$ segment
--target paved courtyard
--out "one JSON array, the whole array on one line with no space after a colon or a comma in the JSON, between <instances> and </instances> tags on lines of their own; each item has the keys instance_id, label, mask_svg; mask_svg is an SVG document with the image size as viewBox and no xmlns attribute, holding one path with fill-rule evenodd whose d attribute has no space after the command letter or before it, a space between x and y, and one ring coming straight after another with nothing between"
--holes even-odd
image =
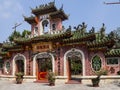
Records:
<instances>
[{"instance_id":1,"label":"paved courtyard","mask_svg":"<svg viewBox=\"0 0 120 90\"><path fill-rule=\"evenodd\" d=\"M48 84L46 83L39 83L25 82L22 84L15 84L15 83L10 81L6 81L0 80L0 90L120 90L120 83L116 82L116 83L107 84L103 85L100 85L100 87L92 87L91 85L81 84L66 84L58 83L54 86L48 86Z\"/></svg>"}]
</instances>

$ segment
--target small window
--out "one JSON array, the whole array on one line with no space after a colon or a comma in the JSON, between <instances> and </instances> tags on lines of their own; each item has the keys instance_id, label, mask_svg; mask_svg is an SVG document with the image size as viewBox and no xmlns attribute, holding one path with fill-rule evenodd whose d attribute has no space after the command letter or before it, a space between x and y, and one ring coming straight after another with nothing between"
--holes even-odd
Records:
<instances>
[{"instance_id":1,"label":"small window","mask_svg":"<svg viewBox=\"0 0 120 90\"><path fill-rule=\"evenodd\" d=\"M56 23L52 24L52 30L56 30L56 24L54 24Z\"/></svg>"},{"instance_id":2,"label":"small window","mask_svg":"<svg viewBox=\"0 0 120 90\"><path fill-rule=\"evenodd\" d=\"M99 71L101 68L102 64L101 60L99 56L95 56L94 58L93 56L92 63L92 67L94 71Z\"/></svg>"},{"instance_id":3,"label":"small window","mask_svg":"<svg viewBox=\"0 0 120 90\"><path fill-rule=\"evenodd\" d=\"M118 58L108 58L107 61L107 65L117 65L118 63Z\"/></svg>"},{"instance_id":4,"label":"small window","mask_svg":"<svg viewBox=\"0 0 120 90\"><path fill-rule=\"evenodd\" d=\"M49 21L46 19L42 21L43 30L44 34L47 34L49 30Z\"/></svg>"},{"instance_id":5,"label":"small window","mask_svg":"<svg viewBox=\"0 0 120 90\"><path fill-rule=\"evenodd\" d=\"M38 27L35 27L34 31L35 29L35 34L38 34Z\"/></svg>"},{"instance_id":6,"label":"small window","mask_svg":"<svg viewBox=\"0 0 120 90\"><path fill-rule=\"evenodd\" d=\"M6 64L6 72L8 73L10 70L10 62L6 62L5 66Z\"/></svg>"}]
</instances>

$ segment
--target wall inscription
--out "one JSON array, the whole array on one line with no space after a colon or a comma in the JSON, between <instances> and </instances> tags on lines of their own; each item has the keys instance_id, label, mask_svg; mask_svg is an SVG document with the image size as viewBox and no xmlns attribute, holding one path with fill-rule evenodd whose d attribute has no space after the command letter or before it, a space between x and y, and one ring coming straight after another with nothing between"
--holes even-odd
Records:
<instances>
[{"instance_id":1,"label":"wall inscription","mask_svg":"<svg viewBox=\"0 0 120 90\"><path fill-rule=\"evenodd\" d=\"M45 52L52 49L52 43L37 43L39 44L34 44L33 47L33 51L36 52Z\"/></svg>"}]
</instances>

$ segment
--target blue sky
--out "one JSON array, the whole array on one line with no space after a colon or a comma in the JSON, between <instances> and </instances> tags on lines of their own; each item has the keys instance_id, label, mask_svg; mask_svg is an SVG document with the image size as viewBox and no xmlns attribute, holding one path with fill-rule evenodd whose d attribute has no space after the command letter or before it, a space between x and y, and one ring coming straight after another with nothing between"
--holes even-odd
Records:
<instances>
[{"instance_id":1,"label":"blue sky","mask_svg":"<svg viewBox=\"0 0 120 90\"><path fill-rule=\"evenodd\" d=\"M64 21L63 25L64 25L67 29L70 24L73 27L84 22L87 24L87 30L89 30L93 27L91 26L95 27L96 32L97 30L98 32L102 25L102 23L105 23L106 27L106 33L108 33L113 30L114 30L118 27L120 27L120 4L116 5L106 5L102 3L105 2L115 2L120 0L55 0L55 4L57 8L60 8L62 5L62 3L64 7L63 8L66 13L70 15L68 20ZM30 7L33 8L42 4L45 4L50 2L54 0L0 0L0 41L1 43L6 40L7 40L8 36L14 31L12 28L13 27L15 23L21 23L23 24L18 27L17 26L17 31L18 31L22 32L24 29L31 30L30 26L28 23L24 22L24 19L22 15L29 16L31 15L31 11Z\"/></svg>"}]
</instances>

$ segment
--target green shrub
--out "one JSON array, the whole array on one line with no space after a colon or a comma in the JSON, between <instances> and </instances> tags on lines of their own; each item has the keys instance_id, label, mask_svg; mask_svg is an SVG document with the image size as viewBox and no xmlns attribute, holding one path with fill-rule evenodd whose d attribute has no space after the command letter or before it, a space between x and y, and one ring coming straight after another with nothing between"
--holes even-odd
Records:
<instances>
[{"instance_id":1,"label":"green shrub","mask_svg":"<svg viewBox=\"0 0 120 90\"><path fill-rule=\"evenodd\" d=\"M55 74L51 71L49 71L48 74L48 81L50 85L54 85L55 83Z\"/></svg>"},{"instance_id":2,"label":"green shrub","mask_svg":"<svg viewBox=\"0 0 120 90\"><path fill-rule=\"evenodd\" d=\"M95 72L97 76L106 75L108 74L108 70L104 69L100 69L102 70Z\"/></svg>"},{"instance_id":3,"label":"green shrub","mask_svg":"<svg viewBox=\"0 0 120 90\"><path fill-rule=\"evenodd\" d=\"M24 74L21 72L19 72L15 74L16 76L16 82L17 84L21 84L22 83Z\"/></svg>"}]
</instances>

